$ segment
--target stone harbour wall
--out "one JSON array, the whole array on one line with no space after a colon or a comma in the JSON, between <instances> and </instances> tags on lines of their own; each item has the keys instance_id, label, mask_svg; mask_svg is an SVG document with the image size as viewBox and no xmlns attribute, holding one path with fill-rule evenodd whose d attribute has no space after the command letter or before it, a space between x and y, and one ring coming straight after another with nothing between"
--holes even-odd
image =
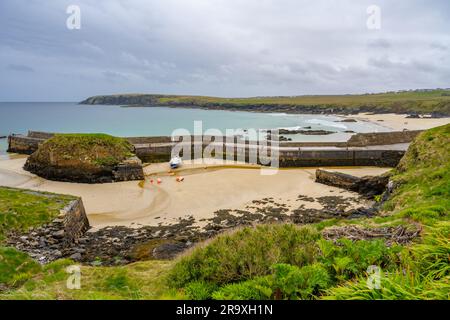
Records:
<instances>
[{"instance_id":1,"label":"stone harbour wall","mask_svg":"<svg viewBox=\"0 0 450 320\"><path fill-rule=\"evenodd\" d=\"M396 166L405 151L401 150L395 150L383 149L383 145L409 143L422 131L414 131L383 132L371 133L359 133L354 135L346 142L280 142L280 167L327 166ZM143 162L164 162L170 160L172 148L175 144L169 136L155 136L153 137L128 137L127 140L134 144L136 156ZM30 154L37 150L39 143L51 137L53 133L29 131L28 136L16 135L9 136L9 151L19 153ZM128 164L124 165L120 164L116 171L117 178L122 182L127 173L130 177L140 176L140 170L134 165ZM356 150L350 148L357 147L373 146L378 144L381 149L371 150ZM330 147L330 149L318 150L302 150L301 147ZM194 155L192 144L190 153ZM227 151L224 146L224 158ZM246 153L249 149L246 145ZM202 149L207 145L203 144ZM192 135L191 140L195 140Z\"/></svg>"},{"instance_id":2,"label":"stone harbour wall","mask_svg":"<svg viewBox=\"0 0 450 320\"><path fill-rule=\"evenodd\" d=\"M61 211L59 215L50 223L38 227L32 228L26 233L14 233L8 236L7 244L16 248L21 251L26 252L33 258L42 263L47 263L63 257L69 257L75 260L80 253L86 251L78 245L86 235L86 232L90 227L81 198L70 201Z\"/></svg>"},{"instance_id":3,"label":"stone harbour wall","mask_svg":"<svg viewBox=\"0 0 450 320\"><path fill-rule=\"evenodd\" d=\"M29 130L27 136L28 137L40 139L48 139L52 138L55 134L53 133L37 131L33 131Z\"/></svg>"},{"instance_id":4,"label":"stone harbour wall","mask_svg":"<svg viewBox=\"0 0 450 320\"><path fill-rule=\"evenodd\" d=\"M145 179L143 170L142 161L137 157L131 157L117 165L113 172L114 181L122 181L141 180Z\"/></svg>"},{"instance_id":5,"label":"stone harbour wall","mask_svg":"<svg viewBox=\"0 0 450 320\"><path fill-rule=\"evenodd\" d=\"M81 198L71 201L66 207L62 209L58 217L56 222L62 222L64 233L64 237L66 241L72 242L76 240L84 234L90 227L88 219L86 215L85 209Z\"/></svg>"},{"instance_id":6,"label":"stone harbour wall","mask_svg":"<svg viewBox=\"0 0 450 320\"><path fill-rule=\"evenodd\" d=\"M12 135L8 136L8 147L7 152L23 154L27 154L29 155L36 151L38 148L39 144L46 140L42 139L35 138L19 135Z\"/></svg>"},{"instance_id":7,"label":"stone harbour wall","mask_svg":"<svg viewBox=\"0 0 450 320\"><path fill-rule=\"evenodd\" d=\"M388 145L392 144L409 143L413 141L416 136L422 132L422 130L408 130L404 131L386 132L363 133L359 133L352 136L347 142L347 146L360 147L378 145Z\"/></svg>"}]
</instances>

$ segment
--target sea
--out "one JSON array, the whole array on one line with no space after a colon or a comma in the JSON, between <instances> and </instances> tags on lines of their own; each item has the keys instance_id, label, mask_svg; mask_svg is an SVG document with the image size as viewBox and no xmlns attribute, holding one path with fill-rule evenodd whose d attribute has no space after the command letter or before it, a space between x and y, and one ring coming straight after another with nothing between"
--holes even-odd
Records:
<instances>
[{"instance_id":1,"label":"sea","mask_svg":"<svg viewBox=\"0 0 450 320\"><path fill-rule=\"evenodd\" d=\"M343 131L366 132L375 132L388 131L388 129L380 125L363 121L353 122L336 122L343 119L337 116L326 115L267 113L176 108L162 107L129 107L106 105L80 105L75 102L0 102L0 136L6 136L13 133L18 134L26 134L28 130L64 133L105 133L121 137L136 136L171 135L175 129L185 129L194 134L194 121L201 121L203 132L209 129L219 129L224 135L227 129L273 129L277 128L296 129L307 127L337 132L329 135L288 135L294 141L345 141L352 135ZM0 155L6 155L7 139L0 139Z\"/></svg>"}]
</instances>

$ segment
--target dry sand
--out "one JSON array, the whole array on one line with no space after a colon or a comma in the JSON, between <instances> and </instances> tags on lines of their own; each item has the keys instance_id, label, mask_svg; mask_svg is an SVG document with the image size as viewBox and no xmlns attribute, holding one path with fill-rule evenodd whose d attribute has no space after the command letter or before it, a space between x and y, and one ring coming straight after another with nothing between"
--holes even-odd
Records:
<instances>
[{"instance_id":1,"label":"dry sand","mask_svg":"<svg viewBox=\"0 0 450 320\"><path fill-rule=\"evenodd\" d=\"M136 181L101 184L85 184L49 181L22 170L26 158L22 158L0 161L0 185L2 185L74 195L82 197L91 225L97 228L114 225L132 226L174 223L177 219L192 215L197 220L212 218L216 210L223 209L248 209L253 200L260 200L264 198L272 198L277 202L292 207L304 204L306 208L321 208L318 203L298 200L299 195L315 197L334 195L350 199L354 202L354 207L362 205L356 201L357 194L314 182L315 168L289 169L281 169L276 175L261 175L258 166L241 164L224 166L185 164L172 175L168 173L169 167L167 163L150 165L145 168L147 178L143 184ZM333 168L333 170L361 176L381 174L390 169L370 167L354 168ZM176 174L185 178L183 182L176 182ZM156 183L157 178L162 180L161 184ZM151 178L154 182L150 183Z\"/></svg>"},{"instance_id":2,"label":"dry sand","mask_svg":"<svg viewBox=\"0 0 450 320\"><path fill-rule=\"evenodd\" d=\"M361 113L354 116L348 116L348 118L352 118L364 121L369 121L396 131L401 131L405 129L410 130L424 130L443 125L450 123L450 117L444 118L406 118L407 114L375 114Z\"/></svg>"}]
</instances>

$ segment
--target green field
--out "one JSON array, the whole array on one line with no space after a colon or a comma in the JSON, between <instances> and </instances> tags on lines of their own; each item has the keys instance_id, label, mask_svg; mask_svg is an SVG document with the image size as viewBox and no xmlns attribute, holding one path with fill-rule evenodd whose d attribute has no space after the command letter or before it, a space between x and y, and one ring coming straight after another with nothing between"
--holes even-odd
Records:
<instances>
[{"instance_id":1,"label":"green field","mask_svg":"<svg viewBox=\"0 0 450 320\"><path fill-rule=\"evenodd\" d=\"M450 89L436 89L436 90L396 92L358 95L321 95L266 97L234 98L225 98L201 96L196 96L145 94L126 94L91 97L80 103L89 104L147 105L154 105L219 109L261 111L305 112L309 113L314 112L341 113L356 112L383 112L406 113L415 112L423 114L434 112L450 116Z\"/></svg>"}]
</instances>

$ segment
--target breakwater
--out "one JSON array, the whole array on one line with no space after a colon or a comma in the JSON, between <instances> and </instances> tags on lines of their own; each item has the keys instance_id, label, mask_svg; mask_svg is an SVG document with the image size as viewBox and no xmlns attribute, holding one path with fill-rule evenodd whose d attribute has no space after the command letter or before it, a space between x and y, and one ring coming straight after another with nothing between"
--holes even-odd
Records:
<instances>
[{"instance_id":1,"label":"breakwater","mask_svg":"<svg viewBox=\"0 0 450 320\"><path fill-rule=\"evenodd\" d=\"M406 150L408 145L421 131L399 131L397 132L362 133L354 134L347 142L295 142L287 141L281 142L276 146L267 146L266 157L270 157L272 152L277 151L280 167L331 166L396 166ZM260 152L260 147L236 137L231 141L209 143L215 139L205 136L198 140L191 136L191 141L199 140L201 142L189 142L187 149L191 151L191 155L202 155L204 150L218 143L223 143L217 150L223 150L221 155L212 151L213 157L231 160L240 160L249 161L250 155ZM134 145L136 156L144 162L162 162L170 160L172 150L179 142L174 140L169 136L155 136L151 137L130 137L124 138ZM9 135L8 140L8 151L17 153L30 154L37 150L40 143L52 137L55 133L29 131L27 135Z\"/></svg>"}]
</instances>

